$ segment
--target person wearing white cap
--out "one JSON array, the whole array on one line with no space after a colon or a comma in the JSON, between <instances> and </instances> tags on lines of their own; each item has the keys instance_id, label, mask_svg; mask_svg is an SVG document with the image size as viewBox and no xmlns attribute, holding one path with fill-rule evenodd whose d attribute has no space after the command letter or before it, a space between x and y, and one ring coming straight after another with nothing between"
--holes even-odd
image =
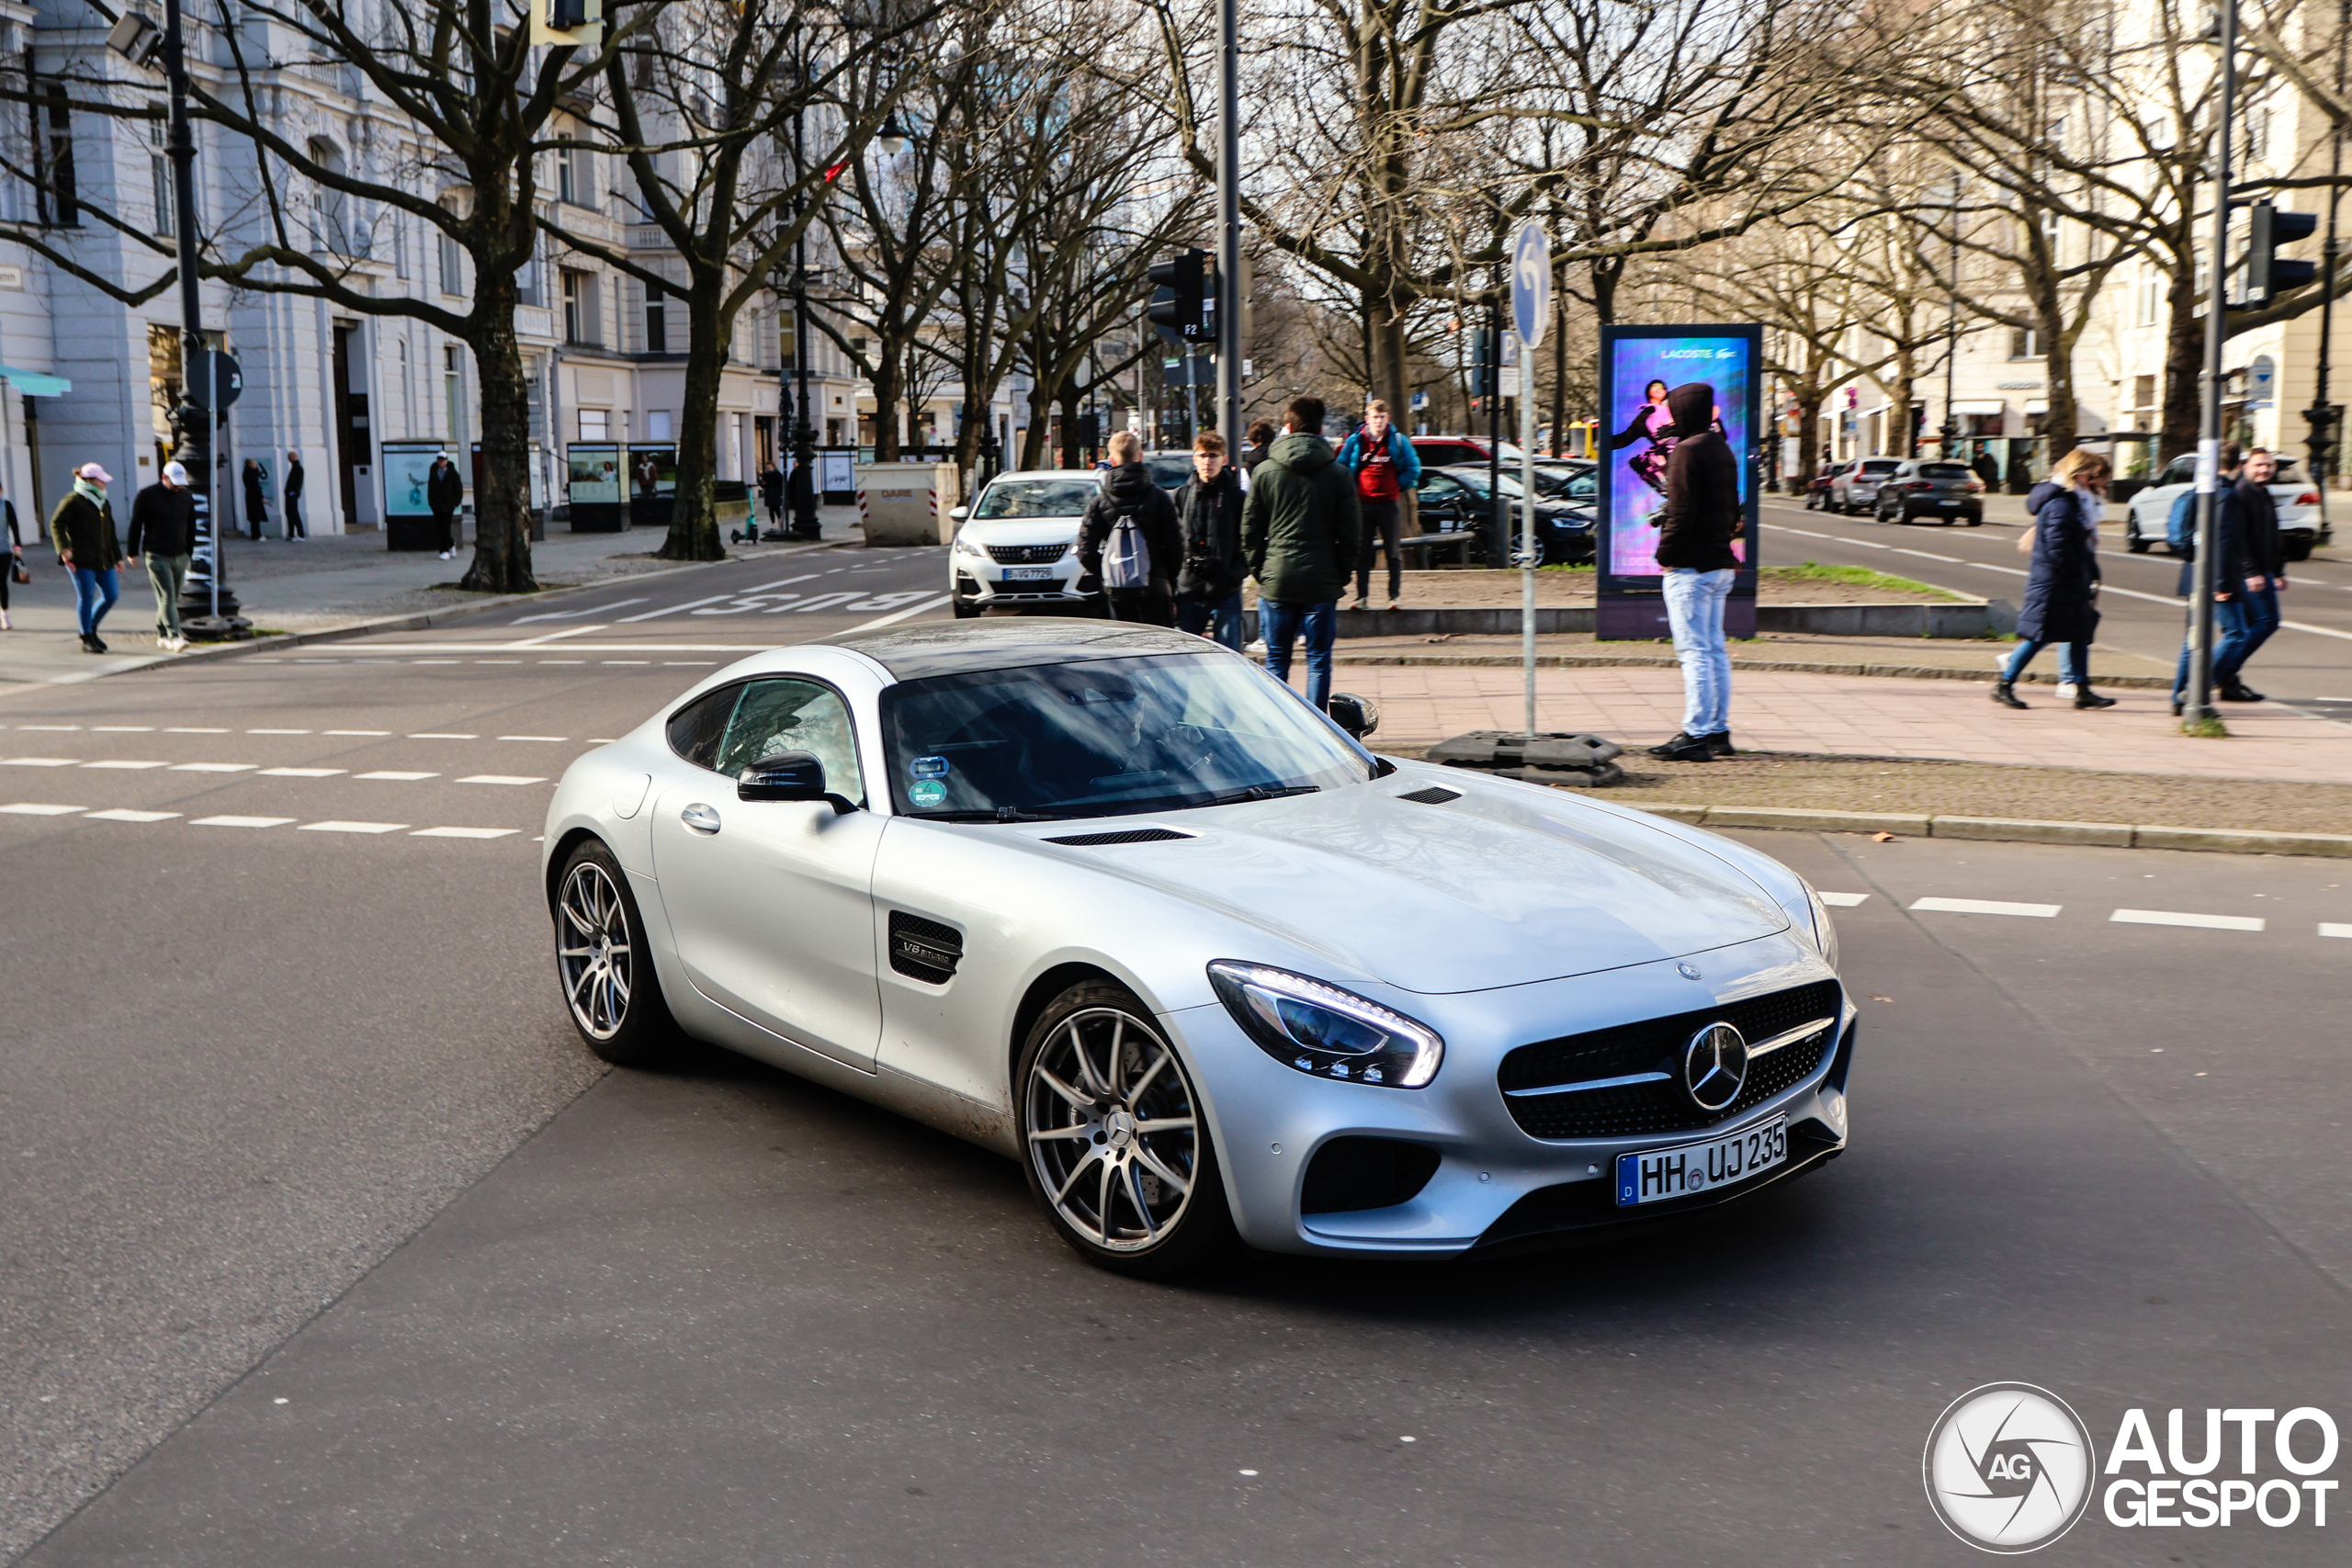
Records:
<instances>
[{"instance_id":1,"label":"person wearing white cap","mask_svg":"<svg viewBox=\"0 0 2352 1568\"><path fill-rule=\"evenodd\" d=\"M119 597L116 568L123 558L115 519L105 490L111 479L98 463L91 462L77 468L72 491L59 502L49 523L51 541L74 581L82 644L87 652L105 653L107 646L97 636L98 626Z\"/></svg>"},{"instance_id":2,"label":"person wearing white cap","mask_svg":"<svg viewBox=\"0 0 2352 1568\"><path fill-rule=\"evenodd\" d=\"M176 460L165 464L160 482L140 490L131 507L128 555L134 565L143 557L147 573L156 597L158 646L166 652L177 652L187 646L180 624L179 606L191 560L196 530L194 501L186 468Z\"/></svg>"}]
</instances>

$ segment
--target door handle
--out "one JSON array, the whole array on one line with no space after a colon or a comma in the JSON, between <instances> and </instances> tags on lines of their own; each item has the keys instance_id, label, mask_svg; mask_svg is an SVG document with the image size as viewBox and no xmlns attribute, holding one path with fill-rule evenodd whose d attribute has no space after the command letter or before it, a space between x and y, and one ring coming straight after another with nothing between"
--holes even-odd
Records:
<instances>
[{"instance_id":1,"label":"door handle","mask_svg":"<svg viewBox=\"0 0 2352 1568\"><path fill-rule=\"evenodd\" d=\"M721 819L716 809L706 804L694 802L681 810L681 819L690 829L706 834L717 834L721 828Z\"/></svg>"}]
</instances>

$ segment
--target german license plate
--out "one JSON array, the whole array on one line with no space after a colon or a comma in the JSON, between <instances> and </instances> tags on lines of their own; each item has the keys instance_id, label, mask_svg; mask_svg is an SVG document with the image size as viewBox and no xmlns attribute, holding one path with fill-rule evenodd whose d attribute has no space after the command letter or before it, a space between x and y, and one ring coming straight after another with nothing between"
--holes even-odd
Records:
<instances>
[{"instance_id":1,"label":"german license plate","mask_svg":"<svg viewBox=\"0 0 2352 1568\"><path fill-rule=\"evenodd\" d=\"M1946 509L1951 509L1958 506L1960 502L1954 499L1938 502L1939 505Z\"/></svg>"},{"instance_id":2,"label":"german license plate","mask_svg":"<svg viewBox=\"0 0 2352 1568\"><path fill-rule=\"evenodd\" d=\"M1026 568L1009 568L1002 570L1002 578L1009 581L1039 581L1051 580L1056 575L1052 567L1030 567Z\"/></svg>"},{"instance_id":3,"label":"german license plate","mask_svg":"<svg viewBox=\"0 0 2352 1568\"><path fill-rule=\"evenodd\" d=\"M1616 1166L1616 1205L1632 1206L1694 1195L1752 1177L1785 1162L1787 1153L1785 1116L1709 1141L1618 1156Z\"/></svg>"}]
</instances>

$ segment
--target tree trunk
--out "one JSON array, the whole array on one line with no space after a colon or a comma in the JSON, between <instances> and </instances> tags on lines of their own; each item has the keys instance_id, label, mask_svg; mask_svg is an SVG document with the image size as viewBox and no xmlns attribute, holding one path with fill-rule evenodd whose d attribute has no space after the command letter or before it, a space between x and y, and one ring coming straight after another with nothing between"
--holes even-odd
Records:
<instances>
[{"instance_id":1,"label":"tree trunk","mask_svg":"<svg viewBox=\"0 0 2352 1568\"><path fill-rule=\"evenodd\" d=\"M2168 284L2163 405L2159 423L2159 464L2195 450L2200 433L2199 379L2203 363L2202 325L2197 308L2194 265L2178 257Z\"/></svg>"},{"instance_id":2,"label":"tree trunk","mask_svg":"<svg viewBox=\"0 0 2352 1568\"><path fill-rule=\"evenodd\" d=\"M1027 395L1030 420L1022 438L1019 468L1025 470L1042 468L1049 433L1050 399L1047 389L1034 382Z\"/></svg>"},{"instance_id":3,"label":"tree trunk","mask_svg":"<svg viewBox=\"0 0 2352 1568\"><path fill-rule=\"evenodd\" d=\"M661 559L707 561L727 558L715 513L716 447L718 408L731 321L721 321L723 310L718 296L724 286L723 275L707 274L687 290L689 344L684 375L673 512L665 540L657 554Z\"/></svg>"},{"instance_id":4,"label":"tree trunk","mask_svg":"<svg viewBox=\"0 0 2352 1568\"><path fill-rule=\"evenodd\" d=\"M1892 416L1898 426L1892 455L1905 458L1916 457L1914 401L1916 395L1916 375L1911 355L1906 351L1898 356L1896 372L1892 389Z\"/></svg>"},{"instance_id":5,"label":"tree trunk","mask_svg":"<svg viewBox=\"0 0 2352 1568\"><path fill-rule=\"evenodd\" d=\"M1066 378L1062 384L1059 402L1062 436L1061 448L1062 467L1076 469L1083 466L1079 437L1077 408L1078 392L1073 380Z\"/></svg>"},{"instance_id":6,"label":"tree trunk","mask_svg":"<svg viewBox=\"0 0 2352 1568\"><path fill-rule=\"evenodd\" d=\"M2048 412L2044 418L2045 460L2052 464L2076 445L2076 405L2072 370L2073 339L2066 332L2063 305L2053 290L2036 302L2041 341L2049 346L2044 361Z\"/></svg>"},{"instance_id":7,"label":"tree trunk","mask_svg":"<svg viewBox=\"0 0 2352 1568\"><path fill-rule=\"evenodd\" d=\"M899 400L902 385L902 369L898 343L887 336L878 342L876 367L871 382L876 412L876 462L897 462L901 457Z\"/></svg>"},{"instance_id":8,"label":"tree trunk","mask_svg":"<svg viewBox=\"0 0 2352 1568\"><path fill-rule=\"evenodd\" d=\"M475 359L480 391L481 468L476 496L477 545L475 556L459 586L467 590L503 593L537 592L530 560L527 385L514 325L515 289L512 272L480 279L469 345ZM462 463L469 455L460 452L452 455Z\"/></svg>"},{"instance_id":9,"label":"tree trunk","mask_svg":"<svg viewBox=\"0 0 2352 1568\"><path fill-rule=\"evenodd\" d=\"M1800 423L1798 437L1798 470L1792 493L1802 496L1819 466L1819 418L1824 394L1809 377L1798 387L1798 410Z\"/></svg>"},{"instance_id":10,"label":"tree trunk","mask_svg":"<svg viewBox=\"0 0 2352 1568\"><path fill-rule=\"evenodd\" d=\"M1554 355L1554 374L1551 402L1551 451L1555 457L1566 454L1566 393L1567 367L1566 339L1566 315L1564 299L1556 301L1552 327Z\"/></svg>"}]
</instances>

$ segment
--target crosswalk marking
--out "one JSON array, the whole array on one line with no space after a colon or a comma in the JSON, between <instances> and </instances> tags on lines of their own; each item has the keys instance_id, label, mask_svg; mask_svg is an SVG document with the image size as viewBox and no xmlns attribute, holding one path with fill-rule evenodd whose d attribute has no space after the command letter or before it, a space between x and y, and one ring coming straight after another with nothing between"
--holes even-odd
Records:
<instances>
[{"instance_id":1,"label":"crosswalk marking","mask_svg":"<svg viewBox=\"0 0 2352 1568\"><path fill-rule=\"evenodd\" d=\"M1834 908L1851 908L1860 906L1869 898L1870 895L1850 893L1817 891L1817 895L1826 905Z\"/></svg>"},{"instance_id":2,"label":"crosswalk marking","mask_svg":"<svg viewBox=\"0 0 2352 1568\"><path fill-rule=\"evenodd\" d=\"M219 815L192 820L190 825L253 829L262 829L282 825L296 820L292 818L232 815Z\"/></svg>"},{"instance_id":3,"label":"crosswalk marking","mask_svg":"<svg viewBox=\"0 0 2352 1568\"><path fill-rule=\"evenodd\" d=\"M303 831L382 834L401 831L408 828L407 824L331 819L303 825L298 830Z\"/></svg>"},{"instance_id":4,"label":"crosswalk marking","mask_svg":"<svg viewBox=\"0 0 2352 1568\"><path fill-rule=\"evenodd\" d=\"M2033 903L1938 897L1931 897L1919 898L1908 907L1913 911L1962 913L2035 918L2054 918L2063 906Z\"/></svg>"},{"instance_id":5,"label":"crosswalk marking","mask_svg":"<svg viewBox=\"0 0 2352 1568\"><path fill-rule=\"evenodd\" d=\"M2110 915L2110 922L2229 931L2261 931L2267 928L2263 918L2211 915L2185 912L2120 908Z\"/></svg>"}]
</instances>

